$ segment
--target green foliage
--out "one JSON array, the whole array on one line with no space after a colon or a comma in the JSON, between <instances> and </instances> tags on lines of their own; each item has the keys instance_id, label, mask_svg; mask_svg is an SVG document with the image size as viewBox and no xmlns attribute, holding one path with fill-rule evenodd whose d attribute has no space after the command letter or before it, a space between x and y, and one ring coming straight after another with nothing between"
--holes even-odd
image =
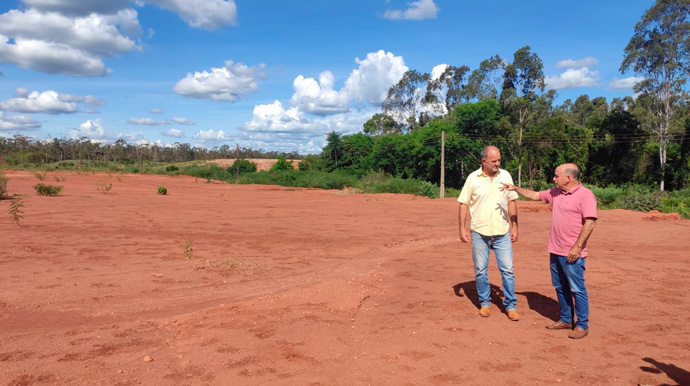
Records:
<instances>
[{"instance_id":1,"label":"green foliage","mask_svg":"<svg viewBox=\"0 0 690 386\"><path fill-rule=\"evenodd\" d=\"M209 180L230 181L231 178L234 179L234 173L230 173L227 168L223 168L215 164L206 164L202 165L189 165L182 168L181 174L189 175Z\"/></svg>"},{"instance_id":2,"label":"green foliage","mask_svg":"<svg viewBox=\"0 0 690 386\"><path fill-rule=\"evenodd\" d=\"M167 188L164 186L158 186L157 190L157 194L162 195L166 195L167 193Z\"/></svg>"},{"instance_id":3,"label":"green foliage","mask_svg":"<svg viewBox=\"0 0 690 386\"><path fill-rule=\"evenodd\" d=\"M252 173L257 171L257 164L252 162L245 159L240 158L235 160L232 165L227 168L227 171L231 174L236 174L239 166L239 171L240 175L248 173Z\"/></svg>"},{"instance_id":4,"label":"green foliage","mask_svg":"<svg viewBox=\"0 0 690 386\"><path fill-rule=\"evenodd\" d=\"M18 225L20 225L20 221L23 217L23 213L25 213L20 209L24 206L23 201L24 200L14 199L10 205L9 212L9 213L13 221Z\"/></svg>"},{"instance_id":5,"label":"green foliage","mask_svg":"<svg viewBox=\"0 0 690 386\"><path fill-rule=\"evenodd\" d=\"M165 169L166 172L174 172L179 171L179 167L175 165L167 165Z\"/></svg>"},{"instance_id":6,"label":"green foliage","mask_svg":"<svg viewBox=\"0 0 690 386\"><path fill-rule=\"evenodd\" d=\"M63 187L62 186L48 185L40 183L39 183L34 186L35 191L38 195L45 196L58 196L61 191Z\"/></svg>"},{"instance_id":7,"label":"green foliage","mask_svg":"<svg viewBox=\"0 0 690 386\"><path fill-rule=\"evenodd\" d=\"M277 171L281 171L291 170L295 169L291 161L289 161L284 157L278 157L276 163L271 167L270 171L274 172Z\"/></svg>"},{"instance_id":8,"label":"green foliage","mask_svg":"<svg viewBox=\"0 0 690 386\"><path fill-rule=\"evenodd\" d=\"M319 171L324 169L324 163L323 159L318 155L307 155L298 165L298 170L303 171Z\"/></svg>"},{"instance_id":9,"label":"green foliage","mask_svg":"<svg viewBox=\"0 0 690 386\"><path fill-rule=\"evenodd\" d=\"M184 257L187 259L192 259L193 255L193 250L192 243L194 243L190 240L191 241L188 241L185 247L184 253Z\"/></svg>"},{"instance_id":10,"label":"green foliage","mask_svg":"<svg viewBox=\"0 0 690 386\"><path fill-rule=\"evenodd\" d=\"M0 172L0 200L4 198L7 194L8 191L7 188L8 179L5 174L1 171Z\"/></svg>"}]
</instances>

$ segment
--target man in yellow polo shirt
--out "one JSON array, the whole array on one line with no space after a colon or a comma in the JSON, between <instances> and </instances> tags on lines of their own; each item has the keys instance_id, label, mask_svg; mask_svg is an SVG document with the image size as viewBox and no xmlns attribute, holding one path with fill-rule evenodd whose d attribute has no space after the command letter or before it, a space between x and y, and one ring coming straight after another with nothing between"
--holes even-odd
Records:
<instances>
[{"instance_id":1,"label":"man in yellow polo shirt","mask_svg":"<svg viewBox=\"0 0 690 386\"><path fill-rule=\"evenodd\" d=\"M502 276L503 291L505 298L503 302L509 319L513 321L520 320L516 307L517 300L515 295L513 263L512 242L517 242L518 234L517 205L518 193L504 190L502 183L513 184L512 176L504 169L500 169L501 157L499 149L494 146L488 146L481 151L482 167L469 175L459 196L459 231L462 242L472 241L472 251L477 289L480 305L480 315L484 317L490 316L490 285L487 271L489 263L490 250L493 250ZM468 212L471 219L470 231L466 227Z\"/></svg>"}]
</instances>

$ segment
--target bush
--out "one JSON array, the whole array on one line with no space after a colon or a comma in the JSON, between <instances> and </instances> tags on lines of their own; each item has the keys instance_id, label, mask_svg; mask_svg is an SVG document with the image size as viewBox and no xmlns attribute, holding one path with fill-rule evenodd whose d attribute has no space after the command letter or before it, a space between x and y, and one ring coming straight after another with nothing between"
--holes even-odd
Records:
<instances>
[{"instance_id":1,"label":"bush","mask_svg":"<svg viewBox=\"0 0 690 386\"><path fill-rule=\"evenodd\" d=\"M2 171L0 171L0 199L4 198L7 194L7 187L8 179Z\"/></svg>"},{"instance_id":2,"label":"bush","mask_svg":"<svg viewBox=\"0 0 690 386\"><path fill-rule=\"evenodd\" d=\"M248 173L252 173L257 171L257 164L252 162L245 159L236 159L231 166L227 167L227 172L231 174L236 174L239 166L239 171L240 175Z\"/></svg>"},{"instance_id":3,"label":"bush","mask_svg":"<svg viewBox=\"0 0 690 386\"><path fill-rule=\"evenodd\" d=\"M162 195L166 195L167 193L167 188L164 186L158 186L157 190L157 194Z\"/></svg>"},{"instance_id":4,"label":"bush","mask_svg":"<svg viewBox=\"0 0 690 386\"><path fill-rule=\"evenodd\" d=\"M278 157L276 162L269 171L279 171L292 170L295 168L294 167L291 161L287 161L285 157Z\"/></svg>"},{"instance_id":5,"label":"bush","mask_svg":"<svg viewBox=\"0 0 690 386\"><path fill-rule=\"evenodd\" d=\"M34 190L35 189L37 194L43 196L56 196L61 192L62 188L62 186L47 185L45 184L39 183L34 186Z\"/></svg>"},{"instance_id":6,"label":"bush","mask_svg":"<svg viewBox=\"0 0 690 386\"><path fill-rule=\"evenodd\" d=\"M172 172L179 171L179 167L178 167L175 165L168 165L165 170L167 171L165 172Z\"/></svg>"}]
</instances>

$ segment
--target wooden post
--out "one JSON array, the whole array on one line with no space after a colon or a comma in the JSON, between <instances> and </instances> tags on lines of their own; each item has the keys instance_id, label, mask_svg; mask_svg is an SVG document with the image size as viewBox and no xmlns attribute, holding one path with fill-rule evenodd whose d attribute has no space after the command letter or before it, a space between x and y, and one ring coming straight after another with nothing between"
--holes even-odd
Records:
<instances>
[{"instance_id":1,"label":"wooden post","mask_svg":"<svg viewBox=\"0 0 690 386\"><path fill-rule=\"evenodd\" d=\"M441 162L440 183L440 198L444 198L445 194L445 131L442 131L441 142L442 140L441 147Z\"/></svg>"},{"instance_id":2,"label":"wooden post","mask_svg":"<svg viewBox=\"0 0 690 386\"><path fill-rule=\"evenodd\" d=\"M236 184L239 184L239 144L237 144L236 149Z\"/></svg>"}]
</instances>

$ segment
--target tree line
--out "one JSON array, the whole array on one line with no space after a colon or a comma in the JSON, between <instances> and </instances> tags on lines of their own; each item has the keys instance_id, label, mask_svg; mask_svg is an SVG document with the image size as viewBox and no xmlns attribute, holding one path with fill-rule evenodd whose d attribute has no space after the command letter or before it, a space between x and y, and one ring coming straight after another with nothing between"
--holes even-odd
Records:
<instances>
[{"instance_id":1,"label":"tree line","mask_svg":"<svg viewBox=\"0 0 690 386\"><path fill-rule=\"evenodd\" d=\"M660 190L686 188L690 183L690 111L686 83L690 70L690 0L659 0L641 17L626 48L620 68L621 73L631 72L643 79L633 87L637 97L614 98L610 103L603 97L591 98L587 94L555 105L557 92L546 89L542 60L527 45L516 51L510 61L497 55L482 61L473 72L466 66L447 66L440 76L433 78L427 73L410 70L389 90L381 112L365 123L361 133L344 136L336 132L329 133L322 157L322 166L330 170L340 169L359 174L374 169L409 178L416 178L438 183L440 175L440 132L446 132L445 176L448 186L459 188L470 172L479 166L477 155L485 145L497 145L502 151L504 166L517 176L517 184L531 186L548 184L557 164L573 161L583 169L586 182L602 186L632 183L649 185L658 184Z\"/></svg>"}]
</instances>

